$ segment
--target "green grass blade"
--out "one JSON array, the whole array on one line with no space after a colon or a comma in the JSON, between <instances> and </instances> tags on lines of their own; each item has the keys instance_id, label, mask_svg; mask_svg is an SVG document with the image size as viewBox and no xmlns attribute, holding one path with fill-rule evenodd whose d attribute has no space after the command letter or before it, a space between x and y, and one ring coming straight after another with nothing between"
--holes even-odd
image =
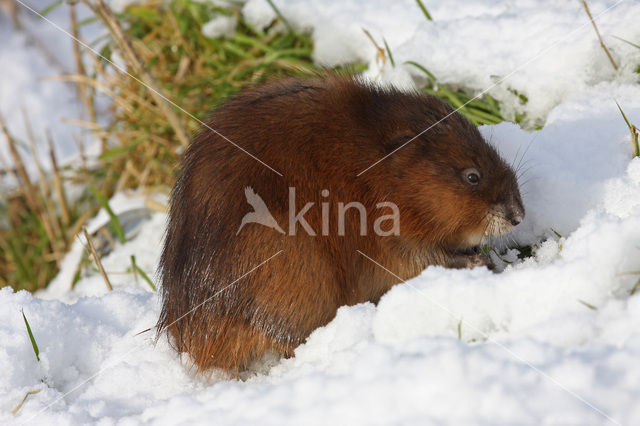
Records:
<instances>
[{"instance_id":1,"label":"green grass blade","mask_svg":"<svg viewBox=\"0 0 640 426\"><path fill-rule=\"evenodd\" d=\"M470 105L465 106L469 113L477 117L482 121L491 124L497 124L505 120L500 115L489 113L483 110Z\"/></svg>"},{"instance_id":2,"label":"green grass blade","mask_svg":"<svg viewBox=\"0 0 640 426\"><path fill-rule=\"evenodd\" d=\"M416 0L417 3L420 8L425 16L428 20L433 21L433 20L430 14L425 6L421 0Z\"/></svg>"},{"instance_id":3,"label":"green grass blade","mask_svg":"<svg viewBox=\"0 0 640 426\"><path fill-rule=\"evenodd\" d=\"M134 275L134 278L137 285L138 283L138 275L135 260L135 256L133 255L130 256L131 264L131 269Z\"/></svg>"},{"instance_id":4,"label":"green grass blade","mask_svg":"<svg viewBox=\"0 0 640 426\"><path fill-rule=\"evenodd\" d=\"M65 1L62 0L59 0L55 1L49 5L39 13L43 17L59 6Z\"/></svg>"},{"instance_id":5,"label":"green grass blade","mask_svg":"<svg viewBox=\"0 0 640 426\"><path fill-rule=\"evenodd\" d=\"M124 231L118 217L117 217L109 205L108 201L105 196L101 193L92 185L88 187L98 202L106 211L110 217L111 225L120 242L124 244L126 240Z\"/></svg>"},{"instance_id":6,"label":"green grass blade","mask_svg":"<svg viewBox=\"0 0 640 426\"><path fill-rule=\"evenodd\" d=\"M405 64L411 65L417 68L426 74L433 82L437 81L436 77L428 70L423 66L413 61L406 61Z\"/></svg>"},{"instance_id":7,"label":"green grass blade","mask_svg":"<svg viewBox=\"0 0 640 426\"><path fill-rule=\"evenodd\" d=\"M26 326L31 343L38 362L40 361L39 354L39 349L36 342L33 334L27 319L24 313L24 311L22 311L22 315Z\"/></svg>"},{"instance_id":8,"label":"green grass blade","mask_svg":"<svg viewBox=\"0 0 640 426\"><path fill-rule=\"evenodd\" d=\"M132 265L134 272L135 274L135 272L139 273L142 278L147 282L152 289L153 291L157 291L157 289L150 278L137 264L135 260L135 256L132 255L131 258Z\"/></svg>"},{"instance_id":9,"label":"green grass blade","mask_svg":"<svg viewBox=\"0 0 640 426\"><path fill-rule=\"evenodd\" d=\"M105 150L99 157L100 160L108 160L118 156L126 154L130 151L134 149L146 140L145 138L139 138L123 146L118 146Z\"/></svg>"},{"instance_id":10,"label":"green grass blade","mask_svg":"<svg viewBox=\"0 0 640 426\"><path fill-rule=\"evenodd\" d=\"M612 36L630 45L639 49L640 49L640 45L634 43L622 38L616 36Z\"/></svg>"},{"instance_id":11,"label":"green grass blade","mask_svg":"<svg viewBox=\"0 0 640 426\"><path fill-rule=\"evenodd\" d=\"M640 155L640 145L638 141L638 135L637 130L635 126L631 124L626 115L616 100L616 104L620 112L631 133L631 138L633 153L634 157Z\"/></svg>"},{"instance_id":12,"label":"green grass blade","mask_svg":"<svg viewBox=\"0 0 640 426\"><path fill-rule=\"evenodd\" d=\"M588 308L592 310L596 310L599 309L595 306L589 303L582 300L578 299L578 302L582 304Z\"/></svg>"},{"instance_id":13,"label":"green grass blade","mask_svg":"<svg viewBox=\"0 0 640 426\"><path fill-rule=\"evenodd\" d=\"M395 62L392 54L388 44L385 38L383 38L383 40L387 54L389 58L391 64L395 69Z\"/></svg>"},{"instance_id":14,"label":"green grass blade","mask_svg":"<svg viewBox=\"0 0 640 426\"><path fill-rule=\"evenodd\" d=\"M77 28L80 28L98 21L100 19L96 18L98 17L92 16L79 21L77 24Z\"/></svg>"},{"instance_id":15,"label":"green grass blade","mask_svg":"<svg viewBox=\"0 0 640 426\"><path fill-rule=\"evenodd\" d=\"M632 127L626 115L617 101L615 101L616 104L621 114L629 129L633 128Z\"/></svg>"},{"instance_id":16,"label":"green grass blade","mask_svg":"<svg viewBox=\"0 0 640 426\"><path fill-rule=\"evenodd\" d=\"M284 18L284 17L280 11L275 5L272 0L267 0L267 1L276 14L286 27L289 33L293 33L294 32L292 27L288 21L288 20Z\"/></svg>"}]
</instances>

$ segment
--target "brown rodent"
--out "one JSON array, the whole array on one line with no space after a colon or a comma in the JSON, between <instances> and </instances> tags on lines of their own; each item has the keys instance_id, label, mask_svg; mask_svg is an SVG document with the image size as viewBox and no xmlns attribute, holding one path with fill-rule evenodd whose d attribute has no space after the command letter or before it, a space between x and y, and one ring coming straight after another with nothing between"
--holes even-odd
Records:
<instances>
[{"instance_id":1,"label":"brown rodent","mask_svg":"<svg viewBox=\"0 0 640 426\"><path fill-rule=\"evenodd\" d=\"M327 78L279 80L242 93L216 110L208 124L228 140L205 128L193 141L184 155L182 173L172 193L170 215L161 264L163 306L158 325L159 331L167 330L178 351L188 353L201 372L218 367L236 375L271 351L288 358L313 330L332 321L339 306L376 301L400 280L414 277L431 264L453 267L490 266L489 260L470 249L489 236L505 233L525 217L515 173L467 120L435 97L380 88L351 77L332 76ZM382 202L395 203L399 212L398 230L391 235L377 235L373 218L391 214L392 208L377 205ZM251 222L244 215L253 211L248 202L257 193L272 215L271 226ZM360 202L367 214L366 235L361 235L361 212L354 208L343 211L343 232L339 232L339 203ZM296 216L309 201L315 203L302 216L316 235L311 235L300 222L293 221L295 235L291 235L290 207ZM361 172L418 134L417 138L365 172ZM379 223L378 230L392 231L396 221L388 219ZM290 188L295 188L295 206L289 207ZM447 118L423 134L419 134L449 114Z\"/></svg>"}]
</instances>

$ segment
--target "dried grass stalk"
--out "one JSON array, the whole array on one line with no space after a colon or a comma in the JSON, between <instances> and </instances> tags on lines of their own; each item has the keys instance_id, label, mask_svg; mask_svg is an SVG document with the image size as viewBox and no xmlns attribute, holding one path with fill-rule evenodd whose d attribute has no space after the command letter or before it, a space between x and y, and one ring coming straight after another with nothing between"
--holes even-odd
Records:
<instances>
[{"instance_id":1,"label":"dried grass stalk","mask_svg":"<svg viewBox=\"0 0 640 426\"><path fill-rule=\"evenodd\" d=\"M585 10L592 24L602 48L605 52L614 69L617 71L618 67L613 58L609 50L605 44L601 36L597 26L594 20L587 3L586 0L583 0L582 3Z\"/></svg>"},{"instance_id":2,"label":"dried grass stalk","mask_svg":"<svg viewBox=\"0 0 640 426\"><path fill-rule=\"evenodd\" d=\"M93 258L95 263L99 270L101 274L106 286L109 291L113 291L113 288L99 258L91 239L86 229L87 228L83 228L84 235L86 239L90 253Z\"/></svg>"},{"instance_id":3,"label":"dried grass stalk","mask_svg":"<svg viewBox=\"0 0 640 426\"><path fill-rule=\"evenodd\" d=\"M189 137L178 117L173 110L170 102L146 68L140 57L115 16L102 0L96 0L97 15L101 18L110 31L115 41L119 46L128 65L139 75L142 82L150 89L151 95L166 117L182 145L186 147L189 143Z\"/></svg>"},{"instance_id":4,"label":"dried grass stalk","mask_svg":"<svg viewBox=\"0 0 640 426\"><path fill-rule=\"evenodd\" d=\"M71 217L67 200L57 160L51 135L47 132L47 139L49 147L49 152L52 169L53 184L58 197L62 221L65 227L68 227Z\"/></svg>"}]
</instances>

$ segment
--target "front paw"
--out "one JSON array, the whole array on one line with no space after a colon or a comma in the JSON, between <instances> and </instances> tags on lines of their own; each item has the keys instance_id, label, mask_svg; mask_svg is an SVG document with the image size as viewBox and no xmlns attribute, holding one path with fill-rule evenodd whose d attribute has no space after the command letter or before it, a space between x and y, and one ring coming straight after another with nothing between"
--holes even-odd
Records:
<instances>
[{"instance_id":1,"label":"front paw","mask_svg":"<svg viewBox=\"0 0 640 426\"><path fill-rule=\"evenodd\" d=\"M470 256L466 256L467 262L466 268L471 268L480 266L484 266L491 270L495 269L495 265L489 257L479 254L475 254Z\"/></svg>"},{"instance_id":2,"label":"front paw","mask_svg":"<svg viewBox=\"0 0 640 426\"><path fill-rule=\"evenodd\" d=\"M463 269L469 268L480 267L484 266L491 270L492 270L496 267L489 257L478 253L472 254L456 254L452 256L446 266L450 268Z\"/></svg>"}]
</instances>

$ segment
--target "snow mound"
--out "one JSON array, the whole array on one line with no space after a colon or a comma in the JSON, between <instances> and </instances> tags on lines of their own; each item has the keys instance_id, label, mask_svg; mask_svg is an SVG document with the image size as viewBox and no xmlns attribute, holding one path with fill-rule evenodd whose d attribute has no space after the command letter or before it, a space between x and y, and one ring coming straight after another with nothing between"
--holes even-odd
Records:
<instances>
[{"instance_id":1,"label":"snow mound","mask_svg":"<svg viewBox=\"0 0 640 426\"><path fill-rule=\"evenodd\" d=\"M640 61L640 50L619 39L637 43L640 38L640 8L634 1L589 1L590 10L619 69L616 73L601 47L581 2L560 2L549 0L519 2L487 0L466 1L462 4L441 0L424 2L434 21L427 20L414 0L385 1L329 0L318 2L303 0L274 0L275 5L298 30L313 32L315 61L325 67L356 62L369 64L368 76L388 81L389 63L383 66L375 60L375 48L362 29L369 31L381 47L387 41L398 68L393 74L405 73L424 83L422 72L403 62L414 61L429 69L442 83L463 87L478 92L488 89L490 94L500 101L504 115L511 118L517 113L525 113L530 124L543 122L549 112L566 98L602 81L637 82L638 76L634 71ZM272 12L266 0L251 0L243 8L252 12L244 17L259 27L269 24ZM529 99L524 105L514 90ZM406 78L396 78L403 83Z\"/></svg>"}]
</instances>

